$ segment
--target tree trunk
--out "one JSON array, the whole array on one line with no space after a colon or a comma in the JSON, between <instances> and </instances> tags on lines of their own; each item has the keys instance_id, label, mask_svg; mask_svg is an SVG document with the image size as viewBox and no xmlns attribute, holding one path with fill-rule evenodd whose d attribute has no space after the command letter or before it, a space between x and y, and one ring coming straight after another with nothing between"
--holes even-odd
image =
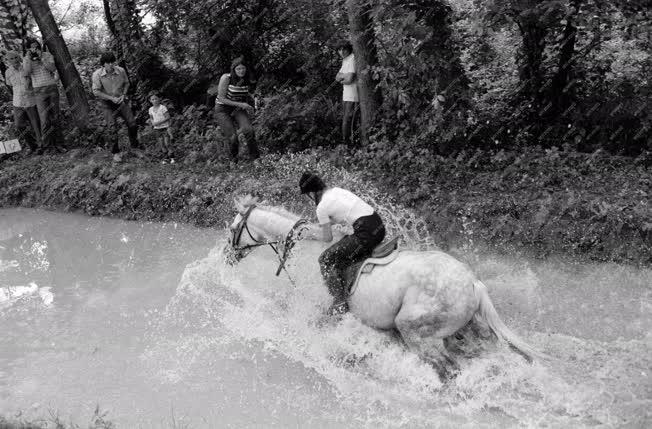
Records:
<instances>
[{"instance_id":1,"label":"tree trunk","mask_svg":"<svg viewBox=\"0 0 652 429\"><path fill-rule=\"evenodd\" d=\"M356 66L356 81L361 113L361 136L363 145L368 143L370 129L374 125L378 111L382 103L382 96L377 82L373 77L372 68L378 65L378 58L375 43L375 35L371 13L373 9L367 0L346 0L350 30L351 34Z\"/></svg>"},{"instance_id":2,"label":"tree trunk","mask_svg":"<svg viewBox=\"0 0 652 429\"><path fill-rule=\"evenodd\" d=\"M105 21L113 39L112 44L112 48L118 60L118 64L124 69L129 77L129 69L125 60L122 47L120 42L118 39L115 23L113 18L110 4L110 0L103 0L104 11Z\"/></svg>"},{"instance_id":3,"label":"tree trunk","mask_svg":"<svg viewBox=\"0 0 652 429\"><path fill-rule=\"evenodd\" d=\"M131 107L140 115L147 114L142 108L146 100L148 92L153 89L164 91L174 80L170 70L166 68L159 56L147 44L142 30L140 17L136 0L109 0L109 16L112 20L114 27L114 36L124 55L123 58L130 73L130 82L129 93L134 96L132 100L135 104Z\"/></svg>"},{"instance_id":4,"label":"tree trunk","mask_svg":"<svg viewBox=\"0 0 652 429\"><path fill-rule=\"evenodd\" d=\"M543 83L543 72L542 68L545 45L546 28L538 23L538 18L528 17L517 22L521 32L523 44L521 54L521 61L519 74L521 85L521 92L523 96L533 101L535 106L540 106L541 102L541 95Z\"/></svg>"},{"instance_id":5,"label":"tree trunk","mask_svg":"<svg viewBox=\"0 0 652 429\"><path fill-rule=\"evenodd\" d=\"M49 52L53 55L58 72L64 86L66 95L76 123L80 126L85 126L87 122L89 113L89 106L87 96L80 76L73 62L67 47L49 7L47 0L28 0L28 4L37 23Z\"/></svg>"},{"instance_id":6,"label":"tree trunk","mask_svg":"<svg viewBox=\"0 0 652 429\"><path fill-rule=\"evenodd\" d=\"M455 99L458 104L464 105L468 98L468 86L469 82L460 59L460 52L454 39L451 27L451 20L452 10L448 2L441 0L399 0L398 4L407 10L411 11L431 29L431 33L420 46L418 52L427 62L433 65L436 71L437 89L437 95L442 94L449 100ZM425 80L433 78L424 75Z\"/></svg>"},{"instance_id":7,"label":"tree trunk","mask_svg":"<svg viewBox=\"0 0 652 429\"><path fill-rule=\"evenodd\" d=\"M111 32L118 46L117 52L120 60L124 60L139 82L141 77L141 67L145 58L142 54L146 51L143 46L142 33L138 11L135 0L108 0L108 4L105 0L105 15L107 10L109 11L107 18L107 27L110 21ZM138 82L134 82L136 87Z\"/></svg>"},{"instance_id":8,"label":"tree trunk","mask_svg":"<svg viewBox=\"0 0 652 429\"><path fill-rule=\"evenodd\" d=\"M573 68L577 31L574 20L577 15L581 1L575 0L571 2L572 12L566 16L566 22L560 47L557 70L552 80L549 96L553 106L553 114L557 115L561 114L570 106L572 98L572 85L571 80Z\"/></svg>"}]
</instances>

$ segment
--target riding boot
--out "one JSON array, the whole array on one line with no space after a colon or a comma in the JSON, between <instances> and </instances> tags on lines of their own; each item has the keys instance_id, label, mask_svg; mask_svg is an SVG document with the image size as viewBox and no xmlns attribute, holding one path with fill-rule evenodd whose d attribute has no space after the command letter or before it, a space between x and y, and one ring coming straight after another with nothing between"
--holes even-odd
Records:
<instances>
[{"instance_id":1,"label":"riding boot","mask_svg":"<svg viewBox=\"0 0 652 429\"><path fill-rule=\"evenodd\" d=\"M327 314L332 315L337 315L345 313L349 311L347 299L346 283L334 268L333 272L326 278L328 289L333 298L333 302L327 311Z\"/></svg>"}]
</instances>

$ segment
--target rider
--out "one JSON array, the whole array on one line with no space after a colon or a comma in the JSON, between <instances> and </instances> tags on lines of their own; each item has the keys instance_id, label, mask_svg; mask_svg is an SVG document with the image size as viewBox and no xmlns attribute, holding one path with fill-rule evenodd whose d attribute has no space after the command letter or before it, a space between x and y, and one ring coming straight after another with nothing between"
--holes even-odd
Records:
<instances>
[{"instance_id":1,"label":"rider","mask_svg":"<svg viewBox=\"0 0 652 429\"><path fill-rule=\"evenodd\" d=\"M371 206L350 191L337 187L328 188L323 180L315 173L305 172L300 179L299 185L301 194L308 194L315 201L317 218L322 230L322 240L330 243L333 239L331 224L339 224L353 227L353 234L345 236L322 253L319 258L320 269L330 293L335 299L328 311L329 315L340 314L348 311L345 271L347 267L371 255L374 248L381 243L385 236L385 227L380 217Z\"/></svg>"}]
</instances>

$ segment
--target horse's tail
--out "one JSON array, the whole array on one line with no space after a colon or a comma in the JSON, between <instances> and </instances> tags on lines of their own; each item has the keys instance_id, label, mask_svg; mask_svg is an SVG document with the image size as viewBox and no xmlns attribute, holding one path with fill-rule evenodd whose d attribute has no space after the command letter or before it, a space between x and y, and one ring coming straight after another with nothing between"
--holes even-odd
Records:
<instances>
[{"instance_id":1,"label":"horse's tail","mask_svg":"<svg viewBox=\"0 0 652 429\"><path fill-rule=\"evenodd\" d=\"M488 294L487 287L481 281L477 280L474 283L474 292L479 304L478 312L494 333L499 339L508 343L530 361L535 357L541 358L545 358L545 355L539 352L529 345L506 326L499 316Z\"/></svg>"}]
</instances>

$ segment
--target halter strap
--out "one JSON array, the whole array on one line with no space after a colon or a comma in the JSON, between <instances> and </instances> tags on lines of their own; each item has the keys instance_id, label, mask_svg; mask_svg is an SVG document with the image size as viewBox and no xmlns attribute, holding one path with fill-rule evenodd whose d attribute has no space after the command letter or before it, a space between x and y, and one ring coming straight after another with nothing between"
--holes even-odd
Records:
<instances>
[{"instance_id":1,"label":"halter strap","mask_svg":"<svg viewBox=\"0 0 652 429\"><path fill-rule=\"evenodd\" d=\"M305 219L299 219L293 226L288 233L283 243L283 254L279 256L280 263L278 268L276 272L276 276L279 276L281 270L285 269L285 264L290 252L296 243L295 239L294 234L302 225L309 222Z\"/></svg>"},{"instance_id":2,"label":"halter strap","mask_svg":"<svg viewBox=\"0 0 652 429\"><path fill-rule=\"evenodd\" d=\"M244 214L241 220L233 234L233 238L231 243L234 250L245 250L270 244L270 245L279 243L279 241L271 242L260 242L254 238L249 229L247 223L247 221L251 213L256 206L255 204L250 206ZM255 244L248 245L236 247L240 241L244 229L246 230L249 236L255 243Z\"/></svg>"}]
</instances>

